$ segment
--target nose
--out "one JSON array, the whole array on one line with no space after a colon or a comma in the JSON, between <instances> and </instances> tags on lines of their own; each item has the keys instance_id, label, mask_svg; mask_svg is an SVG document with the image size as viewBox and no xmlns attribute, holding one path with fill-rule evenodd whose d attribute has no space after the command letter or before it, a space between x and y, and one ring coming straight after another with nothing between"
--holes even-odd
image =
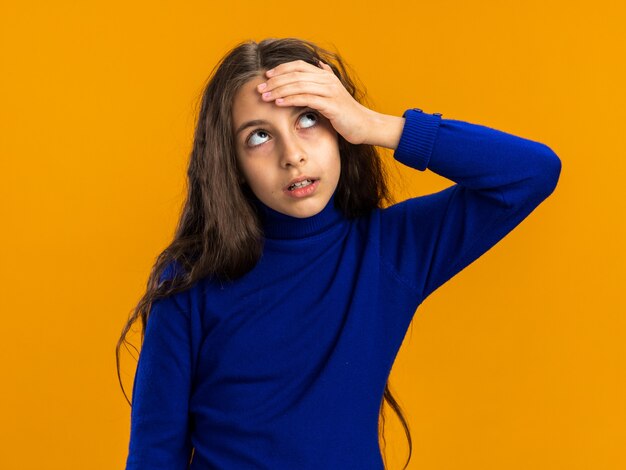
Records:
<instances>
[{"instance_id":1,"label":"nose","mask_svg":"<svg viewBox=\"0 0 626 470\"><path fill-rule=\"evenodd\" d=\"M302 165L306 162L308 158L304 149L300 144L297 137L293 135L289 135L283 139L283 143L281 165L284 167L293 166L297 167Z\"/></svg>"}]
</instances>

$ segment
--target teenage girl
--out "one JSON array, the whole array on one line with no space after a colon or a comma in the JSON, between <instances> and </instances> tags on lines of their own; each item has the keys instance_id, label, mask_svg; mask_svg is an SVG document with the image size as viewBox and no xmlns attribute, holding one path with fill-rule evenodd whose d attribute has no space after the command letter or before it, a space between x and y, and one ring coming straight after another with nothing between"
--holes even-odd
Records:
<instances>
[{"instance_id":1,"label":"teenage girl","mask_svg":"<svg viewBox=\"0 0 626 470\"><path fill-rule=\"evenodd\" d=\"M562 162L547 145L489 128L408 108L401 117L385 115L366 108L340 57L307 41L290 38L241 43L222 58L205 88L188 168L188 195L172 243L159 255L148 280L147 290L126 325L116 349L119 378L119 349L134 321L142 320L142 344L132 394L131 429L127 470L182 469L376 469L384 468L377 433L384 398L399 412L388 386L388 375L416 309L432 292L487 251L529 215L556 188ZM420 171L428 169L455 183L442 191L392 204L377 146L389 148L398 162Z\"/></svg>"}]
</instances>

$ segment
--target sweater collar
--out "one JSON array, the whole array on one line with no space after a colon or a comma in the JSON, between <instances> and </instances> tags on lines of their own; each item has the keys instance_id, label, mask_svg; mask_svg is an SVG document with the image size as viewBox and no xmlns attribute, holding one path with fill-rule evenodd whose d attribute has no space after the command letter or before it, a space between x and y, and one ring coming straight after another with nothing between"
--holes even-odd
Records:
<instances>
[{"instance_id":1,"label":"sweater collar","mask_svg":"<svg viewBox=\"0 0 626 470\"><path fill-rule=\"evenodd\" d=\"M285 240L290 239L300 239L320 234L327 231L332 227L338 225L343 221L347 220L339 208L335 207L335 191L324 208L318 213L312 216L304 218L299 218L281 213L271 208L262 202L255 196L251 198L258 211L264 233L265 238Z\"/></svg>"}]
</instances>

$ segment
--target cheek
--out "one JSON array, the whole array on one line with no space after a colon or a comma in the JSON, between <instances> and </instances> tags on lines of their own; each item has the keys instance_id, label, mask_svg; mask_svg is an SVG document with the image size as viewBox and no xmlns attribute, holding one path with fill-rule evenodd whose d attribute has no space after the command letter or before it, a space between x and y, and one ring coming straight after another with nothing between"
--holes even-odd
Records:
<instances>
[{"instance_id":1,"label":"cheek","mask_svg":"<svg viewBox=\"0 0 626 470\"><path fill-rule=\"evenodd\" d=\"M329 157L327 161L327 164L332 171L338 175L340 173L341 165L341 159L340 154L336 140L331 140L325 148L325 152Z\"/></svg>"},{"instance_id":2,"label":"cheek","mask_svg":"<svg viewBox=\"0 0 626 470\"><path fill-rule=\"evenodd\" d=\"M253 186L254 184L254 180L255 170L253 166L250 161L244 157L240 157L238 156L237 160L237 164L239 175L244 178L248 185Z\"/></svg>"},{"instance_id":3,"label":"cheek","mask_svg":"<svg viewBox=\"0 0 626 470\"><path fill-rule=\"evenodd\" d=\"M272 186L271 175L268 169L267 162L260 158L255 159L251 157L245 164L240 167L245 178L251 188L256 189L262 189Z\"/></svg>"},{"instance_id":4,"label":"cheek","mask_svg":"<svg viewBox=\"0 0 626 470\"><path fill-rule=\"evenodd\" d=\"M339 157L338 157L335 163L335 171L337 182L340 178L341 172L341 161Z\"/></svg>"}]
</instances>

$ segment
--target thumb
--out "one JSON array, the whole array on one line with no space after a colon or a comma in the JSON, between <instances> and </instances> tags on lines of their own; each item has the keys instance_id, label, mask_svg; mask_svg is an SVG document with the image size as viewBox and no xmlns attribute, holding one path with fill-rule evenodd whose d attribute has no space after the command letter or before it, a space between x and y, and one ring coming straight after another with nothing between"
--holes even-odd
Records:
<instances>
[{"instance_id":1,"label":"thumb","mask_svg":"<svg viewBox=\"0 0 626 470\"><path fill-rule=\"evenodd\" d=\"M332 68L327 64L323 62L320 60L318 60L318 62L321 67L322 68L328 71L333 72Z\"/></svg>"}]
</instances>

